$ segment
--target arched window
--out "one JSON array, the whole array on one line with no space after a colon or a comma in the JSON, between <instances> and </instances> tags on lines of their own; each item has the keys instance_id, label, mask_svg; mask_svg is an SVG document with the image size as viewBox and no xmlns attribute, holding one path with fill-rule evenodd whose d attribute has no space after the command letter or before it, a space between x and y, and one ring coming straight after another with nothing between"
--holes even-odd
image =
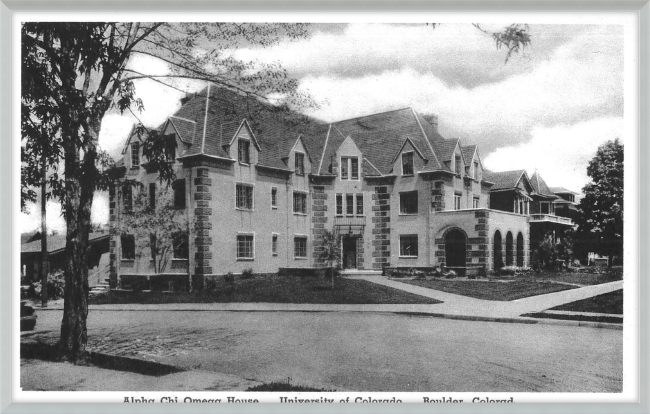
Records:
<instances>
[{"instance_id":1,"label":"arched window","mask_svg":"<svg viewBox=\"0 0 650 414\"><path fill-rule=\"evenodd\" d=\"M513 264L513 236L511 232L508 232L506 236L506 258L505 262L506 266L512 266Z\"/></svg>"},{"instance_id":2,"label":"arched window","mask_svg":"<svg viewBox=\"0 0 650 414\"><path fill-rule=\"evenodd\" d=\"M493 246L494 270L498 270L502 268L504 264L503 265L502 244L502 238L501 233L497 230L494 235L493 242Z\"/></svg>"},{"instance_id":3,"label":"arched window","mask_svg":"<svg viewBox=\"0 0 650 414\"><path fill-rule=\"evenodd\" d=\"M464 233L458 229L451 229L445 236L445 245L446 267L466 267L466 238Z\"/></svg>"},{"instance_id":4,"label":"arched window","mask_svg":"<svg viewBox=\"0 0 650 414\"><path fill-rule=\"evenodd\" d=\"M524 266L524 240L523 236L521 232L519 232L517 236L517 247L516 245L517 251L516 260L516 264L519 268Z\"/></svg>"}]
</instances>

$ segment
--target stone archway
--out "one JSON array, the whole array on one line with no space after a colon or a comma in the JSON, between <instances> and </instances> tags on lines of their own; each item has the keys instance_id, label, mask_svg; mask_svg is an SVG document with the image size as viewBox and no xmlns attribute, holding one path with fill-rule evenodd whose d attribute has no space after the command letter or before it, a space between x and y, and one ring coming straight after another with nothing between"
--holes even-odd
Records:
<instances>
[{"instance_id":1,"label":"stone archway","mask_svg":"<svg viewBox=\"0 0 650 414\"><path fill-rule=\"evenodd\" d=\"M446 267L466 267L466 244L467 242L465 233L459 229L455 228L448 231L445 235L445 249Z\"/></svg>"},{"instance_id":2,"label":"stone archway","mask_svg":"<svg viewBox=\"0 0 650 414\"><path fill-rule=\"evenodd\" d=\"M511 232L509 231L506 236L506 240L505 257L506 255L505 264L507 266L512 266L513 264L513 236Z\"/></svg>"},{"instance_id":3,"label":"stone archway","mask_svg":"<svg viewBox=\"0 0 650 414\"><path fill-rule=\"evenodd\" d=\"M493 260L494 260L493 264L494 270L500 270L504 265L503 261L502 244L502 238L501 234L499 230L494 233L493 240Z\"/></svg>"},{"instance_id":4,"label":"stone archway","mask_svg":"<svg viewBox=\"0 0 650 414\"><path fill-rule=\"evenodd\" d=\"M516 243L516 264L519 268L524 266L524 240L523 236L521 232L519 232L517 236Z\"/></svg>"}]
</instances>

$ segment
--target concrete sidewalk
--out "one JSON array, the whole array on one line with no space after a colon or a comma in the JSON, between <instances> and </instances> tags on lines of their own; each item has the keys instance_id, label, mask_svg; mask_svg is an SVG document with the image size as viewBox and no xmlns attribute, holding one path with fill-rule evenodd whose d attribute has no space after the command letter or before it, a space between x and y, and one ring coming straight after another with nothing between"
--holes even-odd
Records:
<instances>
[{"instance_id":1,"label":"concrete sidewalk","mask_svg":"<svg viewBox=\"0 0 650 414\"><path fill-rule=\"evenodd\" d=\"M478 299L434 290L396 281L383 276L372 276L353 277L407 292L443 301L439 304L303 304L281 303L209 303L157 304L122 304L90 305L88 310L117 311L198 311L265 312L370 312L424 315L449 318L488 321L574 325L623 329L621 324L544 319L523 317L519 315L527 313L539 312L563 304L622 289L623 285L622 281L590 286L510 301L494 301ZM45 308L35 307L40 310L63 310L63 302L55 302Z\"/></svg>"}]
</instances>

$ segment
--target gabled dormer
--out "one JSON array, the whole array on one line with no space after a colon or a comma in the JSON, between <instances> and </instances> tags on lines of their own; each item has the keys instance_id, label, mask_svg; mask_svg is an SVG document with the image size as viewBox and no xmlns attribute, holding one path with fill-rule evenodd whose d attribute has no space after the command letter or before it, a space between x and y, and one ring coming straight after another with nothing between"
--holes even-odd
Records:
<instances>
[{"instance_id":1,"label":"gabled dormer","mask_svg":"<svg viewBox=\"0 0 650 414\"><path fill-rule=\"evenodd\" d=\"M251 165L256 164L259 158L259 154L261 148L248 122L245 118L237 127L232 123L228 123L222 124L221 128L223 148L225 152L229 154L230 158L238 161L240 165Z\"/></svg>"},{"instance_id":2,"label":"gabled dormer","mask_svg":"<svg viewBox=\"0 0 650 414\"><path fill-rule=\"evenodd\" d=\"M335 159L332 165L338 165L337 174L340 181L359 181L362 176L362 164L363 154L354 141L350 136L347 136L336 151Z\"/></svg>"},{"instance_id":3,"label":"gabled dormer","mask_svg":"<svg viewBox=\"0 0 650 414\"><path fill-rule=\"evenodd\" d=\"M413 176L424 169L424 167L428 161L424 156L422 152L414 142L407 136L392 161L393 165L393 173L400 176Z\"/></svg>"},{"instance_id":4,"label":"gabled dormer","mask_svg":"<svg viewBox=\"0 0 650 414\"><path fill-rule=\"evenodd\" d=\"M293 170L296 176L303 176L308 175L311 171L313 161L310 154L307 149L302 136L298 136L287 156L286 162L289 169Z\"/></svg>"}]
</instances>

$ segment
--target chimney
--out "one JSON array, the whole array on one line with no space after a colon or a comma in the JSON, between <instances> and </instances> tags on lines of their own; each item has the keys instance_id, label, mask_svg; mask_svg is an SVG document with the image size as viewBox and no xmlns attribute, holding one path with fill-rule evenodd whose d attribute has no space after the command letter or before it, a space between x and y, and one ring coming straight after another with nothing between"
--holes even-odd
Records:
<instances>
[{"instance_id":1,"label":"chimney","mask_svg":"<svg viewBox=\"0 0 650 414\"><path fill-rule=\"evenodd\" d=\"M180 101L181 105L185 105L194 95L193 93L186 93L185 96L180 99Z\"/></svg>"},{"instance_id":2,"label":"chimney","mask_svg":"<svg viewBox=\"0 0 650 414\"><path fill-rule=\"evenodd\" d=\"M438 132L438 115L432 114L428 114L430 115L423 115L422 117L431 125L432 125L435 131Z\"/></svg>"}]
</instances>

